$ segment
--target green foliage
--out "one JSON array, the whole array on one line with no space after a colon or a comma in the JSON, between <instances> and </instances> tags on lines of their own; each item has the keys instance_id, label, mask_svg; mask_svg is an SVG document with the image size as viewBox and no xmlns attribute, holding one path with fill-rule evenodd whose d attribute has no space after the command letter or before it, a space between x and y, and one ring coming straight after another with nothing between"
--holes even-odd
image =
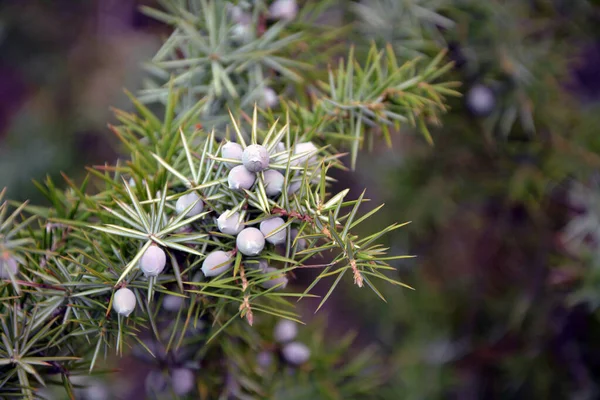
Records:
<instances>
[{"instance_id":1,"label":"green foliage","mask_svg":"<svg viewBox=\"0 0 600 400\"><path fill-rule=\"evenodd\" d=\"M50 178L36 184L52 207L4 203L0 212L0 248L7 277L0 284L2 339L0 354L0 395L33 398L41 385L62 385L71 399L77 396L72 377L100 370L112 354L127 356L130 346L147 352L164 372L177 367L203 368L194 383L194 398L251 398L264 395L269 398L360 398L382 383L370 349L354 357L349 353L351 339L326 341L322 323L307 337L312 359L297 368L278 360L269 369L278 379L270 378L254 363L262 338L277 319L301 320L293 301L309 296L319 281L329 285L316 310L320 309L349 272L356 287L367 286L383 299L377 281L406 287L394 277L391 262L407 256L390 255L379 239L405 224L394 223L369 235L356 233L381 207L362 215L359 209L366 200L364 192L355 200L349 198L349 189L332 192L332 169L345 170L342 151L349 150L353 169L360 148L381 136L391 145L391 128L406 124L417 127L431 140L425 123L435 122L446 109L444 95L456 95L454 83L440 81L452 64L442 64L443 52L429 62L413 60L400 64L390 46L384 52L373 46L363 60L353 52L327 74L314 70L316 66L296 59L297 54L316 55L317 49L302 49L323 31L314 22L324 7L316 4L303 9L296 23L277 22L268 28L264 26L265 4L258 1L250 13L249 34L241 44L234 27L230 2L161 0L162 10L144 8L146 13L172 26L174 31L147 67L156 79L138 97L130 96L136 112L115 111L119 125L110 126L129 156L117 162L88 168L88 176L78 184L64 175L67 190L60 190ZM275 196L267 196L265 172L259 171L251 187L239 190L228 183L231 166L242 165L242 160L224 157L222 147L231 140L243 147L260 144L269 154L269 167L284 175L283 191ZM284 230L283 244L267 244L260 254L249 258L238 251L235 236L221 232L215 218L237 212L245 226L260 226L264 220L280 215L286 222L275 231L260 234L268 240ZM166 269L156 276L145 276L138 265L151 245L166 253ZM231 257L231 268L209 278L199 270L207 256L218 249ZM137 304L130 316L115 312L116 291L125 287L133 292ZM294 289L287 283L309 265L322 270L307 288ZM264 104L265 77L279 74L273 85L281 94L281 106ZM199 199L178 211L177 200L192 193ZM185 302L173 316L166 301L173 298ZM156 113L146 102L162 102L164 109ZM343 30L334 30L320 39L330 40ZM204 211L188 215L200 203Z\"/></svg>"}]
</instances>

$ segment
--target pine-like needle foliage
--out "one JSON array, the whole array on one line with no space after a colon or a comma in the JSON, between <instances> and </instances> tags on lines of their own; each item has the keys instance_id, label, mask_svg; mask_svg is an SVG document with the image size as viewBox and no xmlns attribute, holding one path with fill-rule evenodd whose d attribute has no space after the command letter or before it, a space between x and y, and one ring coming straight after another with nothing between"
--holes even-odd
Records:
<instances>
[{"instance_id":1,"label":"pine-like needle foliage","mask_svg":"<svg viewBox=\"0 0 600 400\"><path fill-rule=\"evenodd\" d=\"M328 350L322 336L311 343L312 361L277 382L266 382L254 363L261 330L270 329L276 319L300 320L293 303L309 295L318 282L326 280L330 285L318 308L327 301L343 276L381 296L377 284L404 285L390 277L391 261L407 256L389 254L377 239L405 224L397 222L366 237L356 235L357 227L381 208L361 215L364 192L355 201L348 198L349 190L331 193L331 168L344 169L343 151L350 150L353 168L360 148L380 136L391 142L391 128L404 124L419 127L430 141L426 123L435 122L445 109L444 95L455 95L453 83L439 81L451 64L442 65L443 53L429 62L414 60L401 65L390 46L384 52L373 46L363 61L351 50L348 58L322 74L308 71L317 67L295 60L295 55L315 51L303 47L321 29L313 23L323 9L321 5L308 6L299 15L297 23L279 21L268 27L263 20L268 6L261 1L244 9L226 2L202 0L161 1L164 10L143 10L175 29L148 67L156 78L154 86L131 98L136 112L115 111L119 124L109 128L121 141L129 156L115 164L90 167L84 182L76 183L65 176L66 190L59 189L51 179L35 184L53 205L49 208L3 203L0 210L1 285L0 396L32 398L41 385L62 385L71 399L77 396L72 377L98 370L109 355L126 355L131 347L166 370L175 396L194 392L203 398L264 396L289 399L328 394L332 397L357 398L378 383L367 353L353 359L346 355L350 340ZM321 272L306 290L291 290L295 274L319 256ZM240 236L219 225L230 218L238 226L249 228L261 247L251 254L240 246ZM180 394L173 367L203 370L188 390ZM245 153L249 148L262 148L268 169L250 170ZM282 96L275 100L264 93L269 76ZM159 116L143 103L157 100L165 105ZM231 157L225 146L238 146L240 153ZM153 274L143 267L144 262L159 266ZM213 266L208 260L214 255L226 258ZM131 293L127 303L116 293ZM333 374L329 373L343 361L348 363ZM275 221L277 228L264 228ZM331 31L324 38L335 38Z\"/></svg>"}]
</instances>

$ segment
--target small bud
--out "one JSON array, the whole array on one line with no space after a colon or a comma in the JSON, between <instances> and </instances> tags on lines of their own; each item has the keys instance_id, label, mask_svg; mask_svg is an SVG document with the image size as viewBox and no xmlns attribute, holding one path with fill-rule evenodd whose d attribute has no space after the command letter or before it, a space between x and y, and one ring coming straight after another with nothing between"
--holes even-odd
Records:
<instances>
[{"instance_id":1,"label":"small bud","mask_svg":"<svg viewBox=\"0 0 600 400\"><path fill-rule=\"evenodd\" d=\"M298 6L295 0L275 0L271 5L269 9L270 17L287 21L292 21L296 16L298 12Z\"/></svg>"},{"instance_id":2,"label":"small bud","mask_svg":"<svg viewBox=\"0 0 600 400\"><path fill-rule=\"evenodd\" d=\"M263 90L262 96L262 100L261 102L264 107L273 108L277 106L279 102L279 99L276 93L272 88L266 87Z\"/></svg>"},{"instance_id":3,"label":"small bud","mask_svg":"<svg viewBox=\"0 0 600 400\"><path fill-rule=\"evenodd\" d=\"M136 183L134 179L132 178L134 177L131 177L128 182L128 184L130 188L134 188L136 187Z\"/></svg>"},{"instance_id":4,"label":"small bud","mask_svg":"<svg viewBox=\"0 0 600 400\"><path fill-rule=\"evenodd\" d=\"M257 172L262 171L268 168L269 164L269 154L266 148L261 145L253 144L245 148L242 155L242 161L244 166L248 171L253 172Z\"/></svg>"},{"instance_id":5,"label":"small bud","mask_svg":"<svg viewBox=\"0 0 600 400\"><path fill-rule=\"evenodd\" d=\"M231 235L237 235L245 226L243 222L244 221L240 222L240 214L237 212L230 214L229 213L230 210L227 210L217 218L217 225L220 232ZM230 215L227 217L228 213Z\"/></svg>"},{"instance_id":6,"label":"small bud","mask_svg":"<svg viewBox=\"0 0 600 400\"><path fill-rule=\"evenodd\" d=\"M295 240L296 246L296 250L299 251L306 249L307 244L306 239L302 238L296 239L299 233L299 230L295 228L292 228L290 232L292 241L293 243Z\"/></svg>"},{"instance_id":7,"label":"small bud","mask_svg":"<svg viewBox=\"0 0 600 400\"><path fill-rule=\"evenodd\" d=\"M237 160L241 161L242 159L243 148L240 144L233 142L226 142L221 149L221 154L223 158ZM227 162L226 164L231 168L232 168L240 164L237 163Z\"/></svg>"},{"instance_id":8,"label":"small bud","mask_svg":"<svg viewBox=\"0 0 600 400\"><path fill-rule=\"evenodd\" d=\"M14 277L17 273L18 269L18 264L15 258L9 256L6 257L0 257L0 279L9 279L10 277L9 271Z\"/></svg>"},{"instance_id":9,"label":"small bud","mask_svg":"<svg viewBox=\"0 0 600 400\"><path fill-rule=\"evenodd\" d=\"M186 217L191 217L200 214L203 210L204 205L202 201L199 197L197 193L193 192L184 195L178 198L175 206L177 214L180 214L184 212L186 208L195 203L195 204L186 215Z\"/></svg>"},{"instance_id":10,"label":"small bud","mask_svg":"<svg viewBox=\"0 0 600 400\"><path fill-rule=\"evenodd\" d=\"M265 274L271 274L275 276L271 279L261 283L261 286L266 289L272 288L278 285L282 285L275 290L281 290L285 288L288 283L288 278L282 273L278 276L273 273L280 271L276 268L272 267L267 267L265 271L264 270Z\"/></svg>"},{"instance_id":11,"label":"small bud","mask_svg":"<svg viewBox=\"0 0 600 400\"><path fill-rule=\"evenodd\" d=\"M232 262L231 253L219 250L215 250L207 256L203 262L202 267L202 271L206 277L216 276L226 271L231 268Z\"/></svg>"},{"instance_id":12,"label":"small bud","mask_svg":"<svg viewBox=\"0 0 600 400\"><path fill-rule=\"evenodd\" d=\"M235 190L250 189L254 183L256 179L255 174L247 170L242 164L231 169L228 175L228 180L229 188Z\"/></svg>"},{"instance_id":13,"label":"small bud","mask_svg":"<svg viewBox=\"0 0 600 400\"><path fill-rule=\"evenodd\" d=\"M297 166L301 166L305 165L307 161L309 165L318 162L316 155L319 149L311 142L303 142L301 143L297 143L294 147L294 156L301 155L302 156L292 161L291 164Z\"/></svg>"},{"instance_id":14,"label":"small bud","mask_svg":"<svg viewBox=\"0 0 600 400\"><path fill-rule=\"evenodd\" d=\"M185 298L179 296L171 295L166 295L163 299L162 306L164 310L171 312L175 312L179 311L184 304L185 302Z\"/></svg>"},{"instance_id":15,"label":"small bud","mask_svg":"<svg viewBox=\"0 0 600 400\"><path fill-rule=\"evenodd\" d=\"M482 117L489 115L493 111L496 102L494 92L487 86L480 84L475 84L467 93L465 99L466 105L468 109L473 115Z\"/></svg>"},{"instance_id":16,"label":"small bud","mask_svg":"<svg viewBox=\"0 0 600 400\"><path fill-rule=\"evenodd\" d=\"M293 342L288 344L283 347L282 352L283 356L288 363L295 365L299 365L305 363L310 357L311 352L309 348L305 344L297 342Z\"/></svg>"},{"instance_id":17,"label":"small bud","mask_svg":"<svg viewBox=\"0 0 600 400\"><path fill-rule=\"evenodd\" d=\"M187 394L192 391L195 385L195 380L194 373L190 369L184 368L176 368L171 371L171 380L173 390L177 395L182 396Z\"/></svg>"},{"instance_id":18,"label":"small bud","mask_svg":"<svg viewBox=\"0 0 600 400\"><path fill-rule=\"evenodd\" d=\"M279 343L284 343L289 342L295 339L297 335L298 331L298 327L296 322L284 319L282 319L275 325L274 332L274 340Z\"/></svg>"},{"instance_id":19,"label":"small bud","mask_svg":"<svg viewBox=\"0 0 600 400\"><path fill-rule=\"evenodd\" d=\"M121 288L115 292L113 299L113 309L119 314L128 317L135 308L136 306L136 298L134 292L127 288Z\"/></svg>"},{"instance_id":20,"label":"small bud","mask_svg":"<svg viewBox=\"0 0 600 400\"><path fill-rule=\"evenodd\" d=\"M270 169L263 172L264 176L264 181L265 189L267 196L278 196L282 192L285 179L284 175L278 171Z\"/></svg>"},{"instance_id":21,"label":"small bud","mask_svg":"<svg viewBox=\"0 0 600 400\"><path fill-rule=\"evenodd\" d=\"M261 233L265 236L266 241L275 245L283 243L286 241L286 228L282 229L268 237L266 236L280 227L286 223L282 218L278 217L268 219L264 220L260 223L260 229Z\"/></svg>"},{"instance_id":22,"label":"small bud","mask_svg":"<svg viewBox=\"0 0 600 400\"><path fill-rule=\"evenodd\" d=\"M265 245L265 240L264 236L261 231L255 228L251 227L250 228L246 228L239 233L236 240L236 244L239 251L243 254L247 256L254 256L259 254L263 249Z\"/></svg>"},{"instance_id":23,"label":"small bud","mask_svg":"<svg viewBox=\"0 0 600 400\"><path fill-rule=\"evenodd\" d=\"M145 276L149 277L156 276L161 273L164 269L166 264L166 255L164 251L159 247L155 245L151 245L144 253L141 258L139 265Z\"/></svg>"}]
</instances>

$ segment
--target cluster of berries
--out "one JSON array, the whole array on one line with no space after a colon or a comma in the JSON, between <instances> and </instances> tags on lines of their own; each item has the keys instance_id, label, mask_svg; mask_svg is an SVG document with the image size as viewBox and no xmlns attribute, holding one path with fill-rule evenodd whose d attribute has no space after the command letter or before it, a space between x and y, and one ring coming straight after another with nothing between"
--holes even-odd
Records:
<instances>
[{"instance_id":1,"label":"cluster of berries","mask_svg":"<svg viewBox=\"0 0 600 400\"><path fill-rule=\"evenodd\" d=\"M301 171L292 172L287 179L282 172L270 167L271 157L289 166L315 165L318 161L317 156L318 148L311 142L298 143L288 150L282 142L273 147L271 156L266 146L258 144L243 146L235 142L228 141L221 148L220 160L229 168L226 189L234 193L248 191L257 186L257 180L261 179L266 195L276 199L285 191L290 197L300 189L303 177ZM217 249L209 253L203 261L201 271L207 279L224 273L232 268L236 251L249 258L258 257L268 244L275 246L286 244L288 233L298 252L306 247L306 240L298 237L299 231L279 216L269 216L261 220L256 227L247 225L247 215L254 210L239 210L239 204L232 203L228 209L221 213L215 221L217 229L223 234L235 237L235 250L231 251ZM167 255L160 246L153 244L146 249L139 262L139 267L146 277L155 277L162 273L167 263ZM267 289L275 287L282 289L287 286L288 278L263 259L253 259L247 266L254 266L271 278L261 283L262 287ZM186 213L186 217L192 217L204 212L204 203L198 194L193 191L178 197L174 208L177 214ZM121 315L128 316L136 307L136 296L130 289L123 287L116 292L113 301L113 308Z\"/></svg>"}]
</instances>

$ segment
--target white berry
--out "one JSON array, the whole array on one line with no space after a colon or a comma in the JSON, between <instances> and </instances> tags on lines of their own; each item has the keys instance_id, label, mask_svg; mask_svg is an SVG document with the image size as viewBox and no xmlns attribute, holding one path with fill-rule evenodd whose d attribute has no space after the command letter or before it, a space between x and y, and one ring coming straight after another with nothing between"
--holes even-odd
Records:
<instances>
[{"instance_id":1,"label":"white berry","mask_svg":"<svg viewBox=\"0 0 600 400\"><path fill-rule=\"evenodd\" d=\"M490 113L493 109L495 105L495 97L493 91L488 87L484 85L480 84L476 84L468 91L465 99L467 107L476 115L480 116L484 116Z\"/></svg>"},{"instance_id":2,"label":"white berry","mask_svg":"<svg viewBox=\"0 0 600 400\"><path fill-rule=\"evenodd\" d=\"M276 342L283 343L289 342L295 339L297 335L298 331L298 327L296 322L284 319L282 319L275 325L274 332L274 339Z\"/></svg>"},{"instance_id":3,"label":"white berry","mask_svg":"<svg viewBox=\"0 0 600 400\"><path fill-rule=\"evenodd\" d=\"M164 269L166 264L166 255L164 251L159 246L151 245L143 254L140 260L140 268L146 277L156 276L161 273Z\"/></svg>"},{"instance_id":4,"label":"white berry","mask_svg":"<svg viewBox=\"0 0 600 400\"><path fill-rule=\"evenodd\" d=\"M278 171L270 169L263 172L264 176L264 180L265 190L267 196L278 196L282 192L285 179L284 175Z\"/></svg>"},{"instance_id":5,"label":"white berry","mask_svg":"<svg viewBox=\"0 0 600 400\"><path fill-rule=\"evenodd\" d=\"M244 166L248 171L253 172L257 172L262 171L268 168L269 164L269 154L267 150L263 145L253 144L245 148L242 154L242 161Z\"/></svg>"},{"instance_id":6,"label":"white berry","mask_svg":"<svg viewBox=\"0 0 600 400\"><path fill-rule=\"evenodd\" d=\"M250 189L254 183L256 179L255 174L249 171L242 165L238 165L230 170L228 177L228 184L230 189L239 190Z\"/></svg>"},{"instance_id":7,"label":"white berry","mask_svg":"<svg viewBox=\"0 0 600 400\"><path fill-rule=\"evenodd\" d=\"M305 165L308 160L308 164L313 164L317 162L316 152L318 152L318 148L311 142L303 142L301 143L297 143L294 147L294 155L296 156L300 155L302 156L296 159L291 162L292 165L301 166Z\"/></svg>"},{"instance_id":8,"label":"white berry","mask_svg":"<svg viewBox=\"0 0 600 400\"><path fill-rule=\"evenodd\" d=\"M307 244L306 239L302 238L296 239L299 233L299 229L293 228L290 232L292 242L295 241L296 245L296 250L299 251L306 249Z\"/></svg>"},{"instance_id":9,"label":"white berry","mask_svg":"<svg viewBox=\"0 0 600 400\"><path fill-rule=\"evenodd\" d=\"M264 236L261 231L255 228L251 227L250 228L246 228L239 233L236 239L236 244L239 251L243 254L247 256L254 256L259 254L263 249L265 245L265 240Z\"/></svg>"},{"instance_id":10,"label":"white berry","mask_svg":"<svg viewBox=\"0 0 600 400\"><path fill-rule=\"evenodd\" d=\"M285 242L286 238L286 229L282 229L271 235L272 236L267 237L270 233L276 230L286 223L282 218L278 217L268 219L264 220L260 223L260 229L261 233L265 236L266 241L275 245L280 244Z\"/></svg>"},{"instance_id":11,"label":"white berry","mask_svg":"<svg viewBox=\"0 0 600 400\"><path fill-rule=\"evenodd\" d=\"M185 298L179 296L171 295L166 295L163 299L162 306L166 311L175 312L179 311L180 308L184 305L185 299Z\"/></svg>"},{"instance_id":12,"label":"white berry","mask_svg":"<svg viewBox=\"0 0 600 400\"><path fill-rule=\"evenodd\" d=\"M202 201L199 197L196 192L191 192L178 198L175 206L177 214L181 214L190 206L195 203L195 204L186 215L187 217L191 217L199 214L203 211L204 205Z\"/></svg>"},{"instance_id":13,"label":"white berry","mask_svg":"<svg viewBox=\"0 0 600 400\"><path fill-rule=\"evenodd\" d=\"M295 0L277 0L272 3L269 9L269 14L274 18L289 21L293 20L296 16L298 12L298 6Z\"/></svg>"},{"instance_id":14,"label":"white berry","mask_svg":"<svg viewBox=\"0 0 600 400\"><path fill-rule=\"evenodd\" d=\"M269 367L272 364L273 360L273 354L267 351L261 351L257 356L257 363L260 367L265 368Z\"/></svg>"},{"instance_id":15,"label":"white berry","mask_svg":"<svg viewBox=\"0 0 600 400\"><path fill-rule=\"evenodd\" d=\"M278 290L284 289L288 283L288 279L284 274L280 274L272 278L271 279L261 283L261 286L266 289L269 289L274 287L280 285L277 289ZM272 267L267 267L264 272L267 274L275 275L274 273L280 271L276 268Z\"/></svg>"},{"instance_id":16,"label":"white berry","mask_svg":"<svg viewBox=\"0 0 600 400\"><path fill-rule=\"evenodd\" d=\"M309 359L311 354L310 350L307 346L302 343L297 342L293 342L283 346L282 353L286 361L294 365L299 365L305 363Z\"/></svg>"},{"instance_id":17,"label":"white berry","mask_svg":"<svg viewBox=\"0 0 600 400\"><path fill-rule=\"evenodd\" d=\"M217 220L217 225L220 232L231 235L237 235L245 226L243 222L244 221L240 222L240 214L237 212L230 214L229 211L231 210L227 210L227 211L220 215Z\"/></svg>"},{"instance_id":18,"label":"white berry","mask_svg":"<svg viewBox=\"0 0 600 400\"><path fill-rule=\"evenodd\" d=\"M119 314L128 317L135 308L136 306L136 298L134 292L127 288L121 288L115 292L113 299L113 309Z\"/></svg>"},{"instance_id":19,"label":"white berry","mask_svg":"<svg viewBox=\"0 0 600 400\"><path fill-rule=\"evenodd\" d=\"M203 262L202 267L202 271L206 277L216 276L226 271L231 268L232 262L231 253L219 250L215 250L207 256Z\"/></svg>"},{"instance_id":20,"label":"white berry","mask_svg":"<svg viewBox=\"0 0 600 400\"><path fill-rule=\"evenodd\" d=\"M233 142L228 142L224 144L221 150L221 154L223 158L231 159L241 161L242 159L243 148L240 144ZM231 162L225 163L231 168L240 164Z\"/></svg>"},{"instance_id":21,"label":"white berry","mask_svg":"<svg viewBox=\"0 0 600 400\"><path fill-rule=\"evenodd\" d=\"M265 107L272 108L273 108L278 105L279 101L278 97L276 93L272 88L267 87L263 89L262 99L262 103Z\"/></svg>"},{"instance_id":22,"label":"white berry","mask_svg":"<svg viewBox=\"0 0 600 400\"><path fill-rule=\"evenodd\" d=\"M187 394L192 391L194 387L195 381L194 373L190 369L184 368L178 368L172 370L171 374L172 386L175 393L180 396Z\"/></svg>"},{"instance_id":23,"label":"white berry","mask_svg":"<svg viewBox=\"0 0 600 400\"><path fill-rule=\"evenodd\" d=\"M17 273L18 269L18 264L16 260L12 257L8 256L7 258L0 258L0 279L9 279L11 273L14 277Z\"/></svg>"}]
</instances>

